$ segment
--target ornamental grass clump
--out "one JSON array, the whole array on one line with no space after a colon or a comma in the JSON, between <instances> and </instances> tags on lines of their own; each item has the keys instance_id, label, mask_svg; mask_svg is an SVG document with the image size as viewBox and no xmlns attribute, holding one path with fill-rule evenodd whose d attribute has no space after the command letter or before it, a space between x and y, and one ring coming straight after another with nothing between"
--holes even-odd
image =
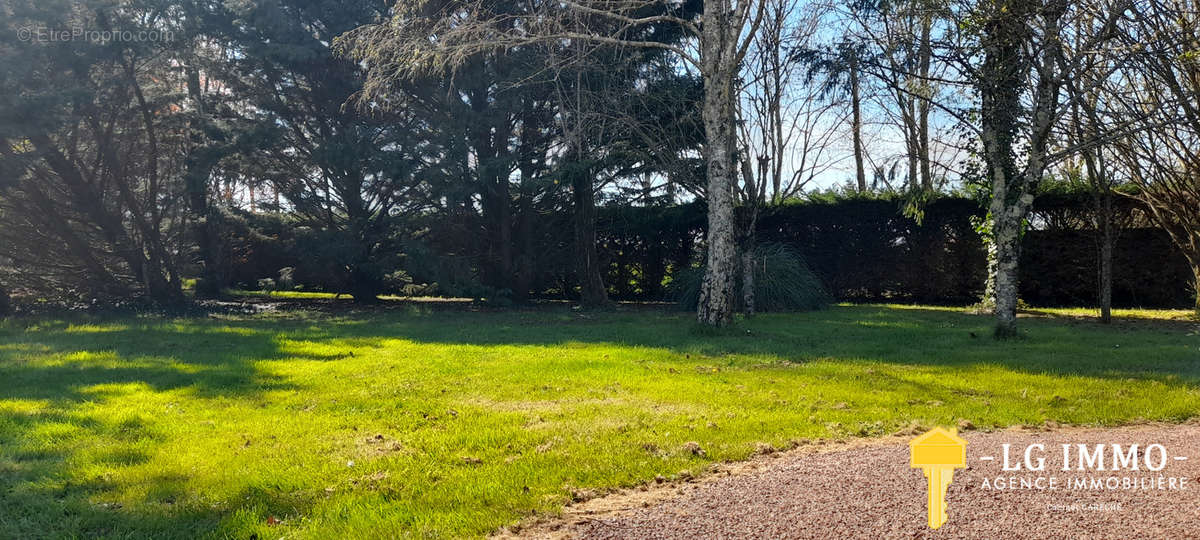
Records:
<instances>
[{"instance_id":1,"label":"ornamental grass clump","mask_svg":"<svg viewBox=\"0 0 1200 540\"><path fill-rule=\"evenodd\" d=\"M817 275L811 270L797 251L787 245L769 242L758 247L753 258L754 270L753 274L755 310L765 312L792 312L824 309L833 302L833 298ZM701 281L705 272L702 266L683 270L676 274L670 288L670 293L681 309L692 310L697 308ZM743 302L744 273L739 271L736 286L739 311L744 309Z\"/></svg>"}]
</instances>

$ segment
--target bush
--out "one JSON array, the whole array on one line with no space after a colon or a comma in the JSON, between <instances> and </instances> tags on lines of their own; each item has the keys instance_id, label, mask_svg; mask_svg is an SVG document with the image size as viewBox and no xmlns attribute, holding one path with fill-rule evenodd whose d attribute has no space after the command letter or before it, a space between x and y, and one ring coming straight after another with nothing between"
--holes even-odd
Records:
<instances>
[{"instance_id":1,"label":"bush","mask_svg":"<svg viewBox=\"0 0 1200 540\"><path fill-rule=\"evenodd\" d=\"M797 252L783 244L772 243L761 245L755 254L755 299L756 309L760 311L807 311L824 309L834 300L821 281Z\"/></svg>"},{"instance_id":2,"label":"bush","mask_svg":"<svg viewBox=\"0 0 1200 540\"><path fill-rule=\"evenodd\" d=\"M496 290L481 283L475 269L477 263L467 256L439 254L426 243L418 239L403 243L404 255L402 265L403 282L398 285L404 289L404 294L435 295L451 297L485 299L499 296Z\"/></svg>"},{"instance_id":3,"label":"bush","mask_svg":"<svg viewBox=\"0 0 1200 540\"><path fill-rule=\"evenodd\" d=\"M766 312L803 311L819 310L826 307L834 300L821 281L812 271L797 252L783 244L770 243L759 246L754 255L755 306L757 311ZM698 305L700 287L704 271L703 267L695 267L677 272L670 287L674 298L682 309L695 310ZM736 285L736 299L739 304L738 309L742 311L742 274L739 270Z\"/></svg>"},{"instance_id":4,"label":"bush","mask_svg":"<svg viewBox=\"0 0 1200 540\"><path fill-rule=\"evenodd\" d=\"M279 290L290 291L295 289L295 267L284 267L279 270L276 284Z\"/></svg>"}]
</instances>

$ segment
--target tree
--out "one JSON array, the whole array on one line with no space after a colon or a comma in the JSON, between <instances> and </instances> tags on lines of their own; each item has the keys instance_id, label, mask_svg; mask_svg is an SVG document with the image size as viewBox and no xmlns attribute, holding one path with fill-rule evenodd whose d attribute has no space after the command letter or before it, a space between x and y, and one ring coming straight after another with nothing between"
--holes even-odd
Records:
<instances>
[{"instance_id":1,"label":"tree","mask_svg":"<svg viewBox=\"0 0 1200 540\"><path fill-rule=\"evenodd\" d=\"M1200 150L1200 66L1197 62L1197 44L1200 39L1200 6L1188 1L1146 0L1132 12L1133 23L1119 32L1120 45L1131 51L1118 77L1105 78L1103 89L1105 124L1135 124L1139 129L1116 133L1112 138L1121 169L1139 189L1137 196L1149 211L1150 218L1167 232L1189 261L1195 275L1196 309L1200 313Z\"/></svg>"},{"instance_id":2,"label":"tree","mask_svg":"<svg viewBox=\"0 0 1200 540\"><path fill-rule=\"evenodd\" d=\"M935 24L941 17L942 6L925 0L901 0L897 1L854 2L847 16L857 23L854 40L861 44L863 60L860 71L876 80L884 88L881 112L892 120L900 130L904 142L908 189L932 192L936 187L932 168L930 121L933 100L938 99L937 91L940 86L935 77L933 46Z\"/></svg>"},{"instance_id":3,"label":"tree","mask_svg":"<svg viewBox=\"0 0 1200 540\"><path fill-rule=\"evenodd\" d=\"M73 296L78 299L141 295L160 305L182 302L181 233L186 227L181 176L186 126L179 74L173 67L180 55L170 17L158 17L175 9L170 3L151 2L114 6L107 2L51 2L9 2L0 56L0 172L11 181L0 187L1 248L13 262L24 285L52 296ZM20 28L58 29L84 26L102 32L116 29L145 39L121 40L92 36L64 41L28 35L19 42Z\"/></svg>"},{"instance_id":4,"label":"tree","mask_svg":"<svg viewBox=\"0 0 1200 540\"><path fill-rule=\"evenodd\" d=\"M739 109L739 136L740 180L734 188L737 209L737 236L741 257L741 307L748 316L755 312L756 233L758 216L764 207L798 195L817 175L830 169L837 161L831 157L830 147L841 122L838 113L840 103L828 96L819 85L806 81L802 83L803 55L791 54L794 50L812 47L827 9L817 4L801 8L789 0L764 0L765 13L747 58L741 91L742 105Z\"/></svg>"},{"instance_id":5,"label":"tree","mask_svg":"<svg viewBox=\"0 0 1200 540\"><path fill-rule=\"evenodd\" d=\"M611 306L601 273L603 269L597 247L596 202L598 192L621 178L649 171L654 167L644 160L639 140L647 121L635 112L647 99L665 97L654 93L654 64L662 61L662 51L644 51L648 54L628 55L611 46L578 41L563 48L553 45L542 46L552 67L548 76L555 89L558 122L565 149L554 165L571 189L575 243L575 273L580 286L580 303L585 308L603 308Z\"/></svg>"},{"instance_id":6,"label":"tree","mask_svg":"<svg viewBox=\"0 0 1200 540\"><path fill-rule=\"evenodd\" d=\"M235 22L224 26L225 33L217 36L235 50L221 72L209 74L222 79L242 101L242 117L249 123L254 144L226 166L244 178L266 183L285 200L286 210L299 218L313 266L328 274L340 292L348 292L356 302L373 302L384 289L386 275L395 267L400 248L394 237L396 222L412 203L422 201L411 192L420 189L413 179L421 164L413 134L421 132L420 120L410 114L370 115L346 104L363 83L364 75L356 64L334 54L329 46L337 36L383 14L386 8L382 1L340 2L326 1L268 0L234 6L227 16Z\"/></svg>"},{"instance_id":7,"label":"tree","mask_svg":"<svg viewBox=\"0 0 1200 540\"><path fill-rule=\"evenodd\" d=\"M704 81L703 115L706 137L704 152L707 164L707 197L709 217L707 266L697 316L702 325L721 326L731 324L734 306L733 289L737 257L732 190L736 173L736 79L752 38L762 18L762 3L746 0L706 0L703 5L703 24L697 25L690 4L664 4L648 1L620 2L597 0L535 3L527 10L496 11L493 3L428 1L399 9L389 22L363 27L346 38L348 53L366 64L370 74L364 93L365 98L386 101L388 90L399 75L406 76L459 67L481 54L503 54L539 43L579 40L632 48L662 49L674 52L682 62L698 70ZM698 41L699 54L677 42L658 39L660 32L679 32Z\"/></svg>"},{"instance_id":8,"label":"tree","mask_svg":"<svg viewBox=\"0 0 1200 540\"><path fill-rule=\"evenodd\" d=\"M855 170L854 189L861 193L868 191L867 171L868 156L863 135L864 128L863 105L866 99L863 86L863 59L866 53L861 43L844 37L830 46L799 46L790 54L794 59L807 65L806 83L813 84L817 81L816 87L822 90L813 97L824 100L844 98L850 109L849 114L851 138L851 147Z\"/></svg>"},{"instance_id":9,"label":"tree","mask_svg":"<svg viewBox=\"0 0 1200 540\"><path fill-rule=\"evenodd\" d=\"M585 88L585 76L600 75L593 73L585 74L583 70L574 70L574 81L569 90L564 88L558 77L559 117L567 147L567 152L560 169L570 187L572 195L576 274L580 287L580 305L586 308L607 308L610 303L603 281L600 259L596 243L596 186L594 182L597 160L589 156L590 139L589 134L595 129L603 130L603 121L598 121L591 98L595 95ZM584 104L586 96L588 104Z\"/></svg>"},{"instance_id":10,"label":"tree","mask_svg":"<svg viewBox=\"0 0 1200 540\"><path fill-rule=\"evenodd\" d=\"M1039 6L1029 1L1017 0L1009 2L998 2L985 12L980 35L980 43L984 58L976 83L980 96L981 137L986 167L986 180L991 186L990 214L992 239L995 251L994 272L995 312L997 320L995 335L1001 338L1016 336L1017 275L1021 231L1038 183L1042 180L1051 124L1059 102L1060 74L1054 71L1058 60L1047 57L1057 53L1055 43L1033 45L1038 38L1053 40L1065 6L1059 5L1046 13L1048 19L1040 20ZM1028 123L1028 158L1020 164L1018 139L1025 124L1021 99L1032 85L1035 89L1034 105L1029 117L1035 121ZM1028 50L1045 55L1040 65L1045 67L1030 84L1030 73L1037 60ZM1036 34L1030 21L1042 22Z\"/></svg>"},{"instance_id":11,"label":"tree","mask_svg":"<svg viewBox=\"0 0 1200 540\"><path fill-rule=\"evenodd\" d=\"M1017 336L1016 315L1021 234L1039 184L1048 169L1084 148L1097 146L1106 139L1075 140L1070 146L1055 145L1059 138L1055 129L1067 113L1062 94L1067 81L1078 78L1092 66L1088 60L1110 40L1127 4L1120 1L1109 4L1078 5L1064 0L1001 0L981 3L961 3L946 13L953 23L934 53L958 72L956 79L937 79L944 82L959 81L970 85L979 97L977 113L950 108L935 101L931 103L977 134L984 168L981 181L989 191L988 233L991 239L989 269L990 288L995 300L996 338L1007 338ZM1087 12L1093 22L1084 33L1070 31L1081 13ZM1106 80L1102 73L1092 80Z\"/></svg>"},{"instance_id":12,"label":"tree","mask_svg":"<svg viewBox=\"0 0 1200 540\"><path fill-rule=\"evenodd\" d=\"M1113 159L1111 145L1080 148L1081 167L1077 161L1068 162L1064 172L1070 177L1080 177L1092 195L1094 220L1098 238L1098 255L1097 296L1100 309L1100 320L1104 325L1112 322L1113 250L1118 225L1114 202L1118 180L1113 170L1118 159ZM1091 69L1081 75L1082 82L1073 80L1067 84L1072 110L1067 136L1067 140L1100 140L1106 129L1099 110L1100 89L1104 86L1098 81L1086 79L1096 76L1101 70ZM1091 89L1086 95L1080 91L1083 86ZM1100 57L1097 62L1111 61Z\"/></svg>"},{"instance_id":13,"label":"tree","mask_svg":"<svg viewBox=\"0 0 1200 540\"><path fill-rule=\"evenodd\" d=\"M995 252L996 337L1004 338L1016 336L1017 281L1022 229L1038 186L1045 171L1059 161L1102 142L1102 138L1078 139L1072 147L1054 147L1055 128L1070 110L1063 106L1061 93L1070 80L1081 80L1085 75L1094 81L1106 81L1107 73L1094 74L1095 64L1090 62L1095 52L1114 38L1117 24L1126 8L1124 3L1079 7L1062 0L1012 0L998 2L983 13L979 40L984 59L981 68L973 79L980 95L981 140L992 194L989 208ZM1071 28L1085 10L1091 23L1086 32L1072 33Z\"/></svg>"}]
</instances>

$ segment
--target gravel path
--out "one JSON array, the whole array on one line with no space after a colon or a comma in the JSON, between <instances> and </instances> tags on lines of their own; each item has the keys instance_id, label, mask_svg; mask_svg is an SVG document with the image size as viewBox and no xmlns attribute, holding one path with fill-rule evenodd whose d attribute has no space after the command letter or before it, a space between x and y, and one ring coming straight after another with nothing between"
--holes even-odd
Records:
<instances>
[{"instance_id":1,"label":"gravel path","mask_svg":"<svg viewBox=\"0 0 1200 540\"><path fill-rule=\"evenodd\" d=\"M1150 425L1113 429L1068 429L1049 431L966 432L968 469L958 469L947 495L949 521L935 532L926 527L925 480L920 470L908 468L908 436L869 441L835 451L804 449L731 466L696 482L608 496L568 508L560 521L542 523L517 533L520 537L617 539L722 538L1200 538L1200 424ZM1113 472L1110 447L1106 446L1105 471L1063 471L1063 443L1070 443L1072 467L1076 466L1078 444L1161 444L1166 449L1165 466L1159 472L1125 470ZM1021 461L1027 444L1044 443L1045 471L1003 472L1002 443L1011 444L1011 462ZM996 478L1033 481L1041 476L1043 489L998 489ZM1085 479L1090 486L1083 489L1066 485L1074 479ZM1091 487L1090 482L1111 483L1117 477L1115 489ZM1119 482L1141 482L1141 488L1124 489ZM1159 453L1150 451L1152 465L1158 466ZM1047 489L1051 478L1056 478L1057 489ZM993 455L993 462L978 459Z\"/></svg>"}]
</instances>

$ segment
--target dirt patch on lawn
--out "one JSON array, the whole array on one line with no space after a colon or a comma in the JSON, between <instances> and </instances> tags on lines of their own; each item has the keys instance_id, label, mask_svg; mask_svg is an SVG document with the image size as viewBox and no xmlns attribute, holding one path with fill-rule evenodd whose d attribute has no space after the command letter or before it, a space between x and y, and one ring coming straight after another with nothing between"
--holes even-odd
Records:
<instances>
[{"instance_id":1,"label":"dirt patch on lawn","mask_svg":"<svg viewBox=\"0 0 1200 540\"><path fill-rule=\"evenodd\" d=\"M949 521L935 532L926 526L926 482L921 470L909 468L909 435L807 446L738 463L715 465L709 473L695 480L645 486L569 506L560 518L529 523L517 529L499 531L496 538L877 538L1128 538L1135 537L1176 538L1193 537L1200 528L1200 422L1177 425L1151 424L1117 428L1012 429L987 433L966 431L968 467L957 471L947 493ZM1044 471L1003 471L1003 444L1010 445L1010 465L1023 461L1025 449L1034 444L1044 445L1044 451L1032 450L1031 458L1045 458ZM1112 470L1112 444L1120 444L1126 453L1132 444L1139 444L1139 469ZM1104 471L1094 467L1078 470L1078 447L1081 443L1091 449L1105 444ZM1063 471L1063 444L1069 445L1069 471ZM1163 465L1160 471L1147 470L1146 454L1154 466Z\"/></svg>"}]
</instances>

